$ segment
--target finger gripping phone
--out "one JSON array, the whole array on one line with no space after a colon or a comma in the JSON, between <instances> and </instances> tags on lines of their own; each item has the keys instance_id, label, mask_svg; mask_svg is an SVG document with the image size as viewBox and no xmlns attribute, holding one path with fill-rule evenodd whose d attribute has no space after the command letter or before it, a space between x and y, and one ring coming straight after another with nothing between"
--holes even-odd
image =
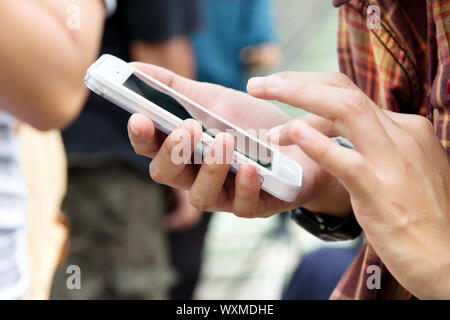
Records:
<instances>
[{"instance_id":1,"label":"finger gripping phone","mask_svg":"<svg viewBox=\"0 0 450 320\"><path fill-rule=\"evenodd\" d=\"M195 147L194 151L198 154L205 155L217 132L231 132L236 142L230 167L230 171L236 173L241 164L250 163L255 167L259 177L261 189L282 200L288 202L294 201L300 192L302 181L302 168L299 163L260 140L254 135L236 126L166 85L118 58L111 55L103 55L88 68L84 83L89 89L131 113L142 113L153 121L156 128L168 134L182 124L183 120L192 118L202 123L203 129L200 141Z\"/></svg>"}]
</instances>

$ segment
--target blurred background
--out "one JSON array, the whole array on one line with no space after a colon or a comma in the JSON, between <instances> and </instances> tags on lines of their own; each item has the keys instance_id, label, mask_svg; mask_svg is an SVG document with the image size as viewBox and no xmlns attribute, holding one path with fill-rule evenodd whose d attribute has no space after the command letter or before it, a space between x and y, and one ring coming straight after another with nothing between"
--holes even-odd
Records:
<instances>
[{"instance_id":1,"label":"blurred background","mask_svg":"<svg viewBox=\"0 0 450 320\"><path fill-rule=\"evenodd\" d=\"M162 66L189 78L215 83L243 91L250 77L284 71L338 71L337 48L337 11L328 0L72 0L1 1L0 8L0 30L14 30L10 39L0 32L0 62L3 72L0 83L0 127L5 148L0 148L0 167L6 163L21 167L20 171L0 170L0 208L19 208L15 214L24 218L12 224L0 214L0 298L67 299L326 299L355 255L360 241L329 244L318 240L299 227L284 212L265 219L242 219L228 213L201 212L190 206L187 194L156 184L148 175L149 160L135 155L129 144L126 127L129 115L93 93L87 97L82 78L88 65L103 53L113 54L127 61L141 61ZM303 110L279 104L292 118L304 114ZM21 206L11 204L13 197Z\"/></svg>"},{"instance_id":2,"label":"blurred background","mask_svg":"<svg viewBox=\"0 0 450 320\"><path fill-rule=\"evenodd\" d=\"M339 71L337 52L337 10L332 5L331 1L325 0L310 1L270 0L275 11L275 27L279 36L278 40L283 56L280 64L276 67L274 71L283 71L287 70L296 71L327 72ZM286 106L281 106L293 117L298 116L303 111Z\"/></svg>"}]
</instances>

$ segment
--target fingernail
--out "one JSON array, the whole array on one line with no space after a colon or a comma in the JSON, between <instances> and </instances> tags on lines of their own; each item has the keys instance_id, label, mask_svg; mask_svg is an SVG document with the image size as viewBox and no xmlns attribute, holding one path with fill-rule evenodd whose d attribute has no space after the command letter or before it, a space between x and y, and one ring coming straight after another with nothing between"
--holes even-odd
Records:
<instances>
[{"instance_id":1,"label":"fingernail","mask_svg":"<svg viewBox=\"0 0 450 320\"><path fill-rule=\"evenodd\" d=\"M247 88L251 90L257 90L263 87L264 83L266 80L266 78L262 77L253 77L255 78L251 78L248 82Z\"/></svg>"},{"instance_id":2,"label":"fingernail","mask_svg":"<svg viewBox=\"0 0 450 320\"><path fill-rule=\"evenodd\" d=\"M275 91L281 89L286 86L286 80L278 76L270 76L267 80L267 86L271 88L271 89Z\"/></svg>"},{"instance_id":3,"label":"fingernail","mask_svg":"<svg viewBox=\"0 0 450 320\"><path fill-rule=\"evenodd\" d=\"M243 172L242 172L239 179L239 183L242 185L240 186L249 187L253 184L253 179L254 181L253 175L245 171Z\"/></svg>"},{"instance_id":4,"label":"fingernail","mask_svg":"<svg viewBox=\"0 0 450 320\"><path fill-rule=\"evenodd\" d=\"M136 128L135 127L133 124L132 120L130 123L130 128L134 136L138 136L140 135L140 131Z\"/></svg>"}]
</instances>

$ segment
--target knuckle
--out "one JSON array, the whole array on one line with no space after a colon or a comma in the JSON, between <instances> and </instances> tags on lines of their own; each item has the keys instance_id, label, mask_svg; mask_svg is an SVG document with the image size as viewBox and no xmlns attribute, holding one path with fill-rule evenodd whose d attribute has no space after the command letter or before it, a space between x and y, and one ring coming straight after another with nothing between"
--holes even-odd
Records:
<instances>
[{"instance_id":1,"label":"knuckle","mask_svg":"<svg viewBox=\"0 0 450 320\"><path fill-rule=\"evenodd\" d=\"M255 217L255 213L253 211L245 210L239 209L241 208L234 207L233 210L233 214L237 216L237 217L244 218L253 218Z\"/></svg>"},{"instance_id":2,"label":"knuckle","mask_svg":"<svg viewBox=\"0 0 450 320\"><path fill-rule=\"evenodd\" d=\"M353 86L353 81L346 75L342 73L338 72L333 72L331 73L330 73L329 77L331 84L342 88L348 88Z\"/></svg>"},{"instance_id":3,"label":"knuckle","mask_svg":"<svg viewBox=\"0 0 450 320\"><path fill-rule=\"evenodd\" d=\"M403 161L401 161L402 168L406 175L410 177L414 175L414 174L416 167L413 162L406 158L404 158Z\"/></svg>"},{"instance_id":4,"label":"knuckle","mask_svg":"<svg viewBox=\"0 0 450 320\"><path fill-rule=\"evenodd\" d=\"M368 110L367 106L368 102L366 97L362 92L358 91L350 91L347 96L346 99L346 107L344 111L345 114L351 116L357 114L363 114L367 112Z\"/></svg>"},{"instance_id":5,"label":"knuckle","mask_svg":"<svg viewBox=\"0 0 450 320\"><path fill-rule=\"evenodd\" d=\"M136 144L132 142L132 145L134 150L137 155L144 156L146 155L146 148L144 148L140 145Z\"/></svg>"},{"instance_id":6,"label":"knuckle","mask_svg":"<svg viewBox=\"0 0 450 320\"><path fill-rule=\"evenodd\" d=\"M174 131L171 136L167 139L165 145L165 149L169 152L171 152L174 148L183 143L183 139L185 139L185 133L184 129L179 129L175 131Z\"/></svg>"},{"instance_id":7,"label":"knuckle","mask_svg":"<svg viewBox=\"0 0 450 320\"><path fill-rule=\"evenodd\" d=\"M186 160L190 158L190 155L193 151L188 137L183 136L179 135L180 136L174 136L169 139L166 144L162 149L162 153L168 160L172 162L172 164L178 165L185 162Z\"/></svg>"},{"instance_id":8,"label":"knuckle","mask_svg":"<svg viewBox=\"0 0 450 320\"><path fill-rule=\"evenodd\" d=\"M164 175L161 171L159 167L154 163L156 162L152 162L150 165L150 170L149 168L150 175L155 182L160 183L164 183Z\"/></svg>"},{"instance_id":9,"label":"knuckle","mask_svg":"<svg viewBox=\"0 0 450 320\"><path fill-rule=\"evenodd\" d=\"M352 162L351 169L350 167L348 171L347 169L344 175L346 180L351 181L357 181L362 179L360 178L364 176L364 171L366 168L366 164L363 157L359 156Z\"/></svg>"},{"instance_id":10,"label":"knuckle","mask_svg":"<svg viewBox=\"0 0 450 320\"><path fill-rule=\"evenodd\" d=\"M316 149L315 154L317 158L322 159L326 158L329 154L330 153L330 149L332 146L332 142L330 143L322 144L318 144Z\"/></svg>"},{"instance_id":11,"label":"knuckle","mask_svg":"<svg viewBox=\"0 0 450 320\"><path fill-rule=\"evenodd\" d=\"M410 134L406 134L406 135L401 137L401 139L399 139L397 145L399 148L407 146L412 152L412 150L416 151L420 144L420 142L422 139L423 132L418 134L420 135L418 136L414 136Z\"/></svg>"},{"instance_id":12,"label":"knuckle","mask_svg":"<svg viewBox=\"0 0 450 320\"><path fill-rule=\"evenodd\" d=\"M192 206L199 210L204 211L208 210L211 206L211 202L208 198L208 197L203 196L196 193L191 193L190 196L190 202Z\"/></svg>"},{"instance_id":13,"label":"knuckle","mask_svg":"<svg viewBox=\"0 0 450 320\"><path fill-rule=\"evenodd\" d=\"M287 80L288 79L290 79L294 77L295 73L296 72L288 71L283 71L276 73L273 75Z\"/></svg>"},{"instance_id":14,"label":"knuckle","mask_svg":"<svg viewBox=\"0 0 450 320\"><path fill-rule=\"evenodd\" d=\"M211 159L211 163L209 164L204 164L202 167L202 169L205 174L206 175L210 177L214 177L219 175L222 172L223 168L223 167L220 162L222 162L222 159L218 159L221 157L217 156L213 159Z\"/></svg>"},{"instance_id":15,"label":"knuckle","mask_svg":"<svg viewBox=\"0 0 450 320\"><path fill-rule=\"evenodd\" d=\"M133 147L135 152L137 155L150 157L154 155L158 150L158 148L154 145L153 144L149 145L137 144L132 144Z\"/></svg>"},{"instance_id":16,"label":"knuckle","mask_svg":"<svg viewBox=\"0 0 450 320\"><path fill-rule=\"evenodd\" d=\"M288 133L289 137L294 141L298 133L299 128L301 128L303 120L297 119L291 120L291 123L289 124Z\"/></svg>"},{"instance_id":17,"label":"knuckle","mask_svg":"<svg viewBox=\"0 0 450 320\"><path fill-rule=\"evenodd\" d=\"M414 121L418 129L418 134L423 134L424 132L429 133L433 133L434 135L434 129L433 125L426 117L420 116L414 116L415 120Z\"/></svg>"},{"instance_id":18,"label":"knuckle","mask_svg":"<svg viewBox=\"0 0 450 320\"><path fill-rule=\"evenodd\" d=\"M303 124L304 126L305 121L301 118L296 118L292 120L291 119L291 124L289 129L291 133L292 132L296 130L294 129L301 127Z\"/></svg>"}]
</instances>

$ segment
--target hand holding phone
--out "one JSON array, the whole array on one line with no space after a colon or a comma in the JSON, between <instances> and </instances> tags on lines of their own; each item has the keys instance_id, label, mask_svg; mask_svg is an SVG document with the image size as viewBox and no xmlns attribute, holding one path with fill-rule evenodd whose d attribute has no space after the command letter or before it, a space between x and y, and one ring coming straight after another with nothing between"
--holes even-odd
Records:
<instances>
[{"instance_id":1,"label":"hand holding phone","mask_svg":"<svg viewBox=\"0 0 450 320\"><path fill-rule=\"evenodd\" d=\"M236 172L242 166L254 168L259 180L261 188L281 200L290 202L296 199L300 191L302 178L302 168L298 163L255 137L242 129L216 115L213 111L206 108L189 99L172 88L153 78L141 71L117 58L107 55L102 57L89 68L85 82L90 89L132 113L142 113L152 120L155 126L160 130L166 133L170 133L182 124L184 119L194 118L202 123L203 129L199 143L195 145L196 152L205 155L218 132L232 131L236 144L236 149L233 153L233 158L229 166L231 171ZM253 115L244 110L246 117L256 116L257 109ZM251 148L251 144L256 145L256 149ZM226 178L233 181L235 178Z\"/></svg>"}]
</instances>

